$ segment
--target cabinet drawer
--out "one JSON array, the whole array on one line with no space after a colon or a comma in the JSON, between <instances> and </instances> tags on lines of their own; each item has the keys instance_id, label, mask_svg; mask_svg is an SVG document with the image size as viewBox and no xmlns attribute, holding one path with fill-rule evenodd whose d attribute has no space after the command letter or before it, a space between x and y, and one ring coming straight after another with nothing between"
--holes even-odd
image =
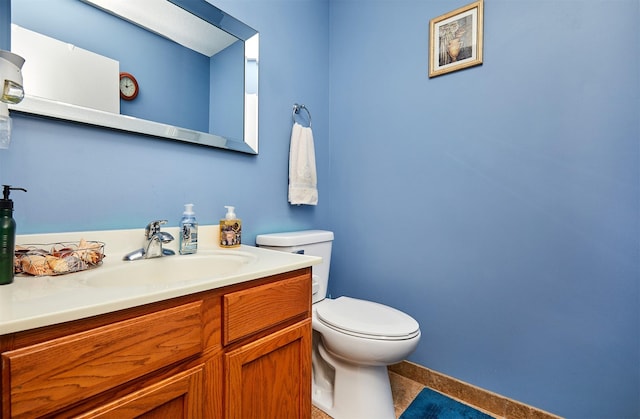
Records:
<instances>
[{"instance_id":1,"label":"cabinet drawer","mask_svg":"<svg viewBox=\"0 0 640 419\"><path fill-rule=\"evenodd\" d=\"M204 376L203 367L200 366L173 376L88 412L74 417L78 419L145 418L165 418L177 419L181 418L198 419L203 417L201 401Z\"/></svg>"},{"instance_id":2,"label":"cabinet drawer","mask_svg":"<svg viewBox=\"0 0 640 419\"><path fill-rule=\"evenodd\" d=\"M224 344L228 344L255 333L301 315L310 316L311 304L311 281L310 274L303 274L294 277L232 293L226 294L223 298L223 304Z\"/></svg>"},{"instance_id":3,"label":"cabinet drawer","mask_svg":"<svg viewBox=\"0 0 640 419\"><path fill-rule=\"evenodd\" d=\"M3 368L9 371L11 417L30 417L44 415L153 371L201 352L203 344L202 329L202 301L197 301L139 317L8 352L2 354Z\"/></svg>"}]
</instances>

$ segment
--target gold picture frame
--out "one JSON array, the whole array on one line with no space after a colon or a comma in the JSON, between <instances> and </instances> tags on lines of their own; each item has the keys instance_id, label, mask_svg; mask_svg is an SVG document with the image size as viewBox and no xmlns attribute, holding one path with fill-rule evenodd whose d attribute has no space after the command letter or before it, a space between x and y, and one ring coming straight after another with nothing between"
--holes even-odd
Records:
<instances>
[{"instance_id":1,"label":"gold picture frame","mask_svg":"<svg viewBox=\"0 0 640 419\"><path fill-rule=\"evenodd\" d=\"M429 67L429 78L433 77L473 66L482 64L483 60L483 0L480 0L430 20Z\"/></svg>"}]
</instances>

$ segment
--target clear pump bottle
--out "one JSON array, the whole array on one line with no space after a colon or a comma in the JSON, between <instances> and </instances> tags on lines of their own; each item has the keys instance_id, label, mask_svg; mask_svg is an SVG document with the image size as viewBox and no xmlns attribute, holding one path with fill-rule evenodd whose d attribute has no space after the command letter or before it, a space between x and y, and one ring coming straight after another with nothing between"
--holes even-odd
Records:
<instances>
[{"instance_id":1,"label":"clear pump bottle","mask_svg":"<svg viewBox=\"0 0 640 419\"><path fill-rule=\"evenodd\" d=\"M193 204L185 204L185 209L180 224L181 230L179 240L179 254L192 254L197 252L198 232L198 226L193 209Z\"/></svg>"}]
</instances>

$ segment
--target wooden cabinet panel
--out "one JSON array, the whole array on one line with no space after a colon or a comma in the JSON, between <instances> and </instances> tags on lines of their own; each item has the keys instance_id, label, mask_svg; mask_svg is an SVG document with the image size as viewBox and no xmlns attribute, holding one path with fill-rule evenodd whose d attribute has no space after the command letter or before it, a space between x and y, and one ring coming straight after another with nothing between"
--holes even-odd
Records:
<instances>
[{"instance_id":1,"label":"wooden cabinet panel","mask_svg":"<svg viewBox=\"0 0 640 419\"><path fill-rule=\"evenodd\" d=\"M308 319L241 347L225 355L225 386L227 419L259 418L264 419L298 419L311 418L311 320Z\"/></svg>"},{"instance_id":2,"label":"wooden cabinet panel","mask_svg":"<svg viewBox=\"0 0 640 419\"><path fill-rule=\"evenodd\" d=\"M180 373L149 387L133 393L106 405L75 417L79 419L131 419L135 418L154 419L181 419L199 419L203 417L203 411L201 402L203 395L203 366Z\"/></svg>"},{"instance_id":3,"label":"wooden cabinet panel","mask_svg":"<svg viewBox=\"0 0 640 419\"><path fill-rule=\"evenodd\" d=\"M66 323L0 336L2 366L0 411L2 419L43 417L68 418L212 418L309 419L311 412L311 267L230 286Z\"/></svg>"},{"instance_id":4,"label":"wooden cabinet panel","mask_svg":"<svg viewBox=\"0 0 640 419\"><path fill-rule=\"evenodd\" d=\"M311 304L311 281L309 275L299 275L288 279L226 294L223 298L223 316L224 322L223 333L225 345L298 316L305 315L310 316Z\"/></svg>"},{"instance_id":5,"label":"wooden cabinet panel","mask_svg":"<svg viewBox=\"0 0 640 419\"><path fill-rule=\"evenodd\" d=\"M153 371L201 352L202 348L201 302L197 301L113 324L8 352L2 354L3 370L8 369L11 413L12 417L44 415ZM3 392L8 390L3 385Z\"/></svg>"}]
</instances>

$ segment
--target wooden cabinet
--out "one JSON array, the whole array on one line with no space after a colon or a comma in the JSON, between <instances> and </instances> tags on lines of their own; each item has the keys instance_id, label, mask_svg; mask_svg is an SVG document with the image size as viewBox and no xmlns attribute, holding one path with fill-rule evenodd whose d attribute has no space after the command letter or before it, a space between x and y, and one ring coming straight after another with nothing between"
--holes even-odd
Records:
<instances>
[{"instance_id":1,"label":"wooden cabinet","mask_svg":"<svg viewBox=\"0 0 640 419\"><path fill-rule=\"evenodd\" d=\"M311 268L301 270L72 322L0 336L0 348L2 363L1 418L69 417L94 418L309 418L311 410Z\"/></svg>"},{"instance_id":2,"label":"wooden cabinet","mask_svg":"<svg viewBox=\"0 0 640 419\"><path fill-rule=\"evenodd\" d=\"M225 354L225 379L227 418L241 419L250 418L289 418L294 419L307 417L311 410L311 396L310 363L305 360L311 350L311 337L308 331L310 320L299 323L278 332ZM270 373L275 369L279 370L278 375Z\"/></svg>"},{"instance_id":3,"label":"wooden cabinet","mask_svg":"<svg viewBox=\"0 0 640 419\"><path fill-rule=\"evenodd\" d=\"M309 355L311 351L311 319L307 319L259 339L244 344L224 354L226 410L228 419L267 418L294 419L307 417L311 410L311 365ZM305 295L311 298L310 282L294 277L275 283L271 283L227 294L223 297L224 340L226 344L238 341L291 319L300 318L309 310L309 300L299 297ZM269 307L281 307L270 311ZM278 370L278 374L272 374L272 370Z\"/></svg>"}]
</instances>

